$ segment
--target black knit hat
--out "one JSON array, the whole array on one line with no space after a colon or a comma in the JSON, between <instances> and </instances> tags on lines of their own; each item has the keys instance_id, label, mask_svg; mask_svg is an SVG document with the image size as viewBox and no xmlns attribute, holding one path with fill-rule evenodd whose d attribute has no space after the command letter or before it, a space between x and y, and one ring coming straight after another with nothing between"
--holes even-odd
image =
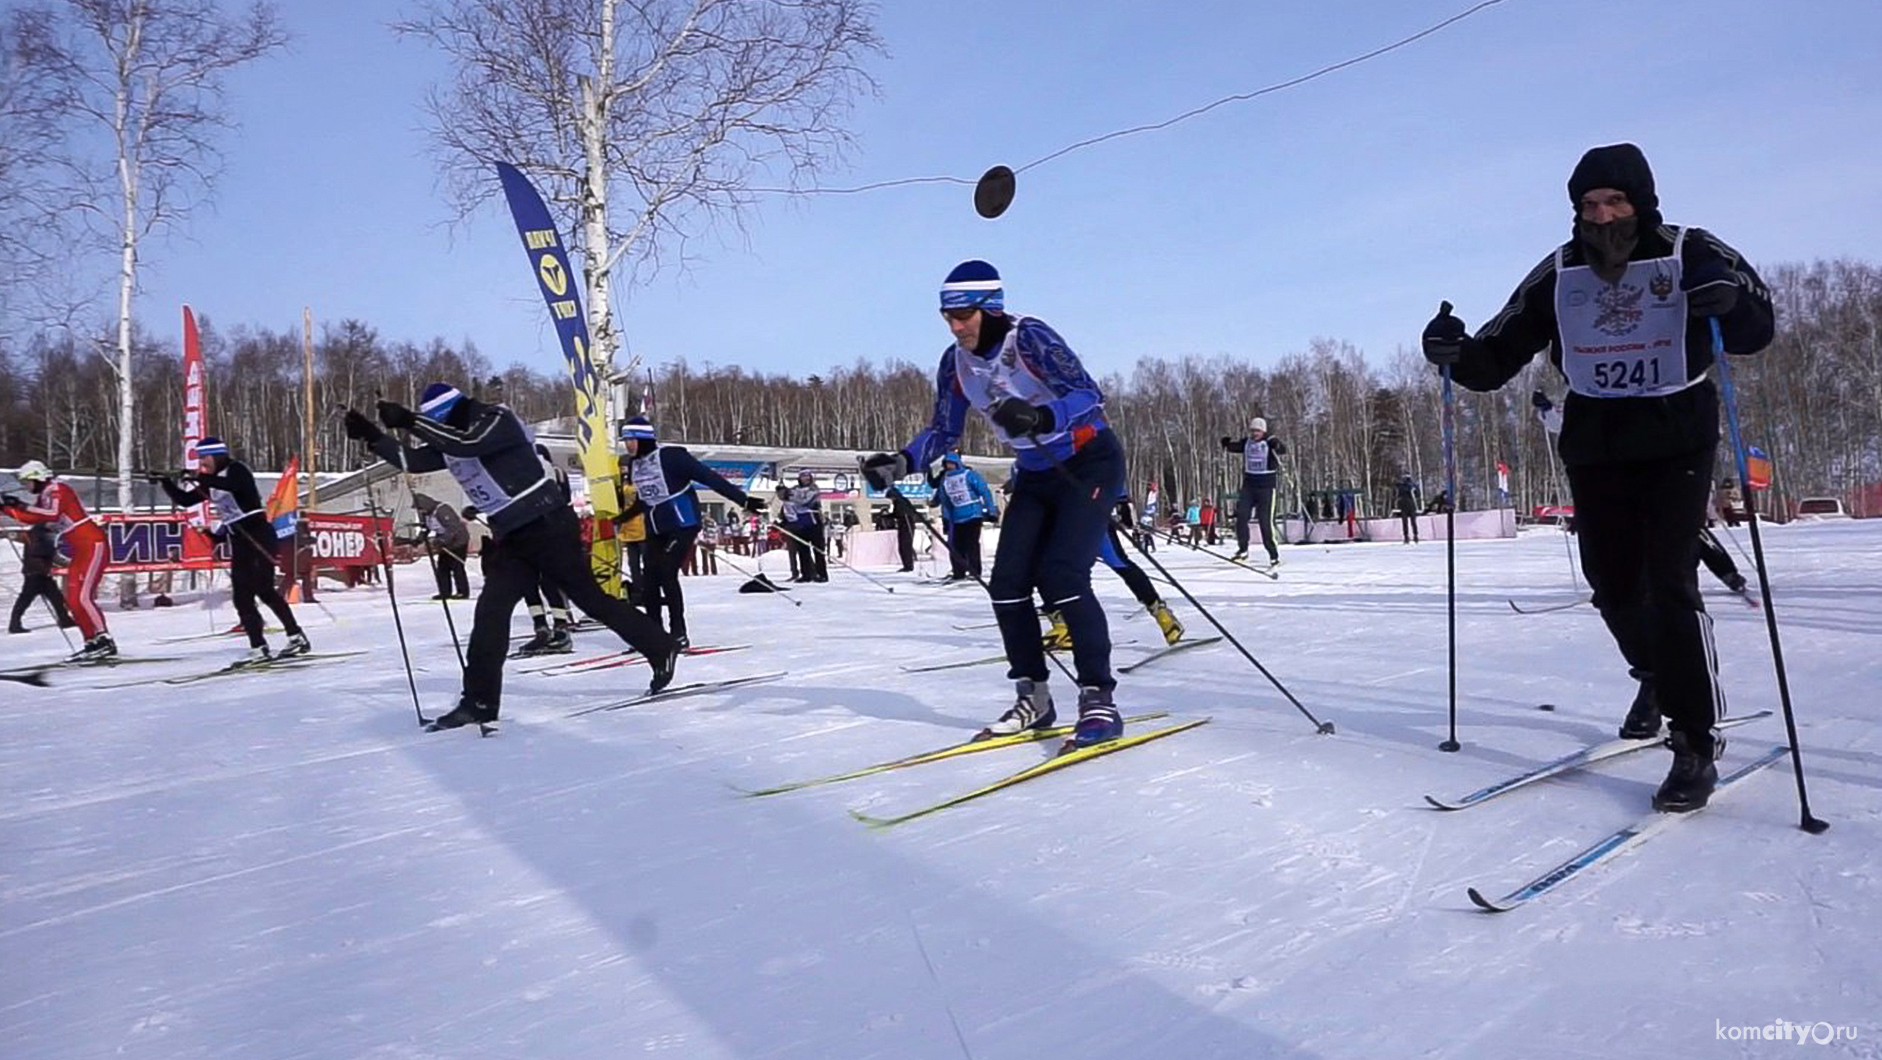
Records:
<instances>
[{"instance_id":1,"label":"black knit hat","mask_svg":"<svg viewBox=\"0 0 1882 1060\"><path fill-rule=\"evenodd\" d=\"M1623 143L1593 148L1586 152L1575 168L1568 182L1568 193L1571 204L1579 209L1581 198L1586 192L1598 188L1613 188L1625 193L1638 214L1658 216L1658 201L1651 169L1642 151L1634 144Z\"/></svg>"}]
</instances>

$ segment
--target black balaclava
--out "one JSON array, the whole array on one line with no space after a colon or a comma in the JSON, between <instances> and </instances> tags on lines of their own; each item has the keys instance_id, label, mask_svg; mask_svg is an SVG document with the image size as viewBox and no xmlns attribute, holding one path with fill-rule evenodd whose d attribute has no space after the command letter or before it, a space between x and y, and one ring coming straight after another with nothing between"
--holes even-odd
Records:
<instances>
[{"instance_id":1,"label":"black balaclava","mask_svg":"<svg viewBox=\"0 0 1882 1060\"><path fill-rule=\"evenodd\" d=\"M1592 148L1581 158L1568 181L1568 193L1575 215L1574 234L1593 270L1606 281L1618 279L1637 243L1641 232L1655 230L1662 222L1652 171L1642 151L1630 142ZM1613 188L1626 194L1636 216L1599 225L1579 219L1581 197L1595 188Z\"/></svg>"},{"instance_id":2,"label":"black balaclava","mask_svg":"<svg viewBox=\"0 0 1882 1060\"><path fill-rule=\"evenodd\" d=\"M1005 313L982 310L982 321L977 344L973 352L982 357L988 356L1001 346L1011 328L1011 319Z\"/></svg>"}]
</instances>

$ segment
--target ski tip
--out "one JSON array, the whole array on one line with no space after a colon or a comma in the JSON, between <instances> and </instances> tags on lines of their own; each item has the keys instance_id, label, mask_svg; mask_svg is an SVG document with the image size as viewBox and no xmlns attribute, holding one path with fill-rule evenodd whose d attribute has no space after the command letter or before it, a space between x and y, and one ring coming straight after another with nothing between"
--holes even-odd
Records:
<instances>
[{"instance_id":1,"label":"ski tip","mask_svg":"<svg viewBox=\"0 0 1882 1060\"><path fill-rule=\"evenodd\" d=\"M1475 887L1467 888L1467 895L1472 903L1480 909L1486 912L1496 913L1505 912L1512 907L1498 905L1485 898Z\"/></svg>"},{"instance_id":2,"label":"ski tip","mask_svg":"<svg viewBox=\"0 0 1882 1060\"><path fill-rule=\"evenodd\" d=\"M875 817L856 810L849 810L849 814L854 819L875 831L885 830L895 824L893 820Z\"/></svg>"},{"instance_id":3,"label":"ski tip","mask_svg":"<svg viewBox=\"0 0 1882 1060\"><path fill-rule=\"evenodd\" d=\"M1461 808L1461 807L1443 802L1427 793L1423 797L1425 801L1431 808L1441 811L1453 811Z\"/></svg>"}]
</instances>

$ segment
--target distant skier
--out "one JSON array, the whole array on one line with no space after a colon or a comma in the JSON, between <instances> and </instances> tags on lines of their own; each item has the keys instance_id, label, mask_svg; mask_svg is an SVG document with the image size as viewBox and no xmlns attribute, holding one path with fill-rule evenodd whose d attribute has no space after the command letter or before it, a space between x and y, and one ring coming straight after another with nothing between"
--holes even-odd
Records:
<instances>
[{"instance_id":1,"label":"distant skier","mask_svg":"<svg viewBox=\"0 0 1882 1060\"><path fill-rule=\"evenodd\" d=\"M983 571L981 537L982 527L989 522L997 522L998 508L991 489L984 477L964 463L958 452L950 451L943 457L942 468L931 483L942 508L944 522L947 526L952 579L981 578Z\"/></svg>"},{"instance_id":2,"label":"distant skier","mask_svg":"<svg viewBox=\"0 0 1882 1060\"><path fill-rule=\"evenodd\" d=\"M226 541L230 549L230 585L234 606L251 648L243 664L265 663L273 658L265 636L265 624L255 603L265 604L281 622L287 639L279 658L307 654L310 643L275 582L278 539L249 466L231 456L228 445L216 437L203 437L197 444L198 468L189 474L188 486L180 486L170 475L151 476L175 505L185 508L208 502L215 511L217 526L209 532L217 541Z\"/></svg>"},{"instance_id":3,"label":"distant skier","mask_svg":"<svg viewBox=\"0 0 1882 1060\"><path fill-rule=\"evenodd\" d=\"M1505 385L1545 346L1569 385L1558 446L1572 493L1583 565L1599 611L1642 687L1620 730L1627 737L1658 733L1663 712L1670 721L1673 764L1653 799L1656 810L1680 812L1704 806L1717 783L1715 759L1724 746L1714 727L1726 708L1716 672L1712 625L1697 588L1695 549L1704 518L1719 437L1719 395L1708 374L1714 359L1709 319L1718 322L1727 352L1752 355L1771 343L1774 325L1772 300L1754 270L1736 251L1706 231L1663 223L1650 167L1638 147L1621 143L1589 150L1567 182L1575 218L1572 238L1553 251L1523 280L1502 310L1472 338L1446 302L1421 339L1427 360L1452 367L1454 381L1470 390L1489 391Z\"/></svg>"},{"instance_id":4,"label":"distant skier","mask_svg":"<svg viewBox=\"0 0 1882 1060\"><path fill-rule=\"evenodd\" d=\"M73 655L74 660L92 661L116 656L117 649L94 597L110 552L105 534L84 508L75 490L68 484L58 480L42 461L32 460L22 465L14 475L36 495L30 503L9 493L0 493L0 513L27 524L48 524L73 555L65 574L64 594L85 639L83 647Z\"/></svg>"},{"instance_id":5,"label":"distant skier","mask_svg":"<svg viewBox=\"0 0 1882 1060\"><path fill-rule=\"evenodd\" d=\"M59 627L68 628L77 625L68 611L64 596L51 572L58 563L58 538L49 524L39 523L28 527L22 555L22 585L12 607L8 632L14 635L29 632L22 622L29 607L36 599L44 598L52 609Z\"/></svg>"},{"instance_id":6,"label":"distant skier","mask_svg":"<svg viewBox=\"0 0 1882 1060\"><path fill-rule=\"evenodd\" d=\"M606 594L590 572L577 517L534 447L527 428L514 412L502 405L482 402L443 382L425 388L418 412L389 401L379 401L378 416L387 428L409 431L421 445L402 445L354 409L346 412L347 436L367 442L375 454L409 472L448 470L487 520L498 548L477 599L460 700L454 709L431 723L434 731L497 720L513 610L526 591L542 578L562 589L572 601L645 656L653 673L648 692L658 692L671 682L679 653L673 639L630 605Z\"/></svg>"},{"instance_id":7,"label":"distant skier","mask_svg":"<svg viewBox=\"0 0 1882 1060\"><path fill-rule=\"evenodd\" d=\"M825 582L829 580L825 547L821 490L812 471L805 469L798 472L795 486L784 488L784 501L781 524L793 536L787 539L797 560L801 580L807 582Z\"/></svg>"},{"instance_id":8,"label":"distant skier","mask_svg":"<svg viewBox=\"0 0 1882 1060\"><path fill-rule=\"evenodd\" d=\"M1243 455L1243 474L1234 515L1238 549L1232 558L1238 561L1246 559L1250 539L1249 522L1251 515L1258 520L1262 542L1269 557L1269 570L1279 565L1280 558L1275 539L1273 499L1280 466L1279 457L1286 455L1287 447L1282 441L1268 435L1266 418L1256 416L1250 420L1248 434L1239 440L1225 436L1221 439L1222 448Z\"/></svg>"},{"instance_id":9,"label":"distant skier","mask_svg":"<svg viewBox=\"0 0 1882 1060\"><path fill-rule=\"evenodd\" d=\"M656 622L665 609L668 632L681 649L689 645L679 571L682 560L689 553L700 530L699 504L694 494L695 483L704 485L754 514L768 510L764 501L751 496L700 462L684 446L658 444L653 425L645 416L634 416L621 425L620 436L630 460L629 473L637 492L636 509L622 513L624 518L643 513L647 517L649 534L642 604Z\"/></svg>"},{"instance_id":10,"label":"distant skier","mask_svg":"<svg viewBox=\"0 0 1882 1060\"><path fill-rule=\"evenodd\" d=\"M1403 543L1414 544L1419 542L1417 519L1419 513L1418 486L1409 474L1404 474L1395 488L1395 509L1400 519Z\"/></svg>"},{"instance_id":11,"label":"distant skier","mask_svg":"<svg viewBox=\"0 0 1882 1060\"><path fill-rule=\"evenodd\" d=\"M1105 420L1103 393L1061 336L1038 318L1005 313L1001 278L989 263L973 259L953 268L940 289L940 310L955 340L940 356L931 423L897 453L875 453L863 462L863 473L878 489L886 489L914 468L926 467L959 442L970 407L984 415L999 439L1014 449L1018 465L989 584L1016 693L1015 704L982 732L991 736L1050 726L1056 718L1047 684L1048 669L1031 600L1034 585L1065 618L1072 638L1080 714L1070 745L1088 746L1120 738L1124 725L1114 702L1107 619L1091 589L1090 569L1104 541L1112 500L1124 484L1124 452Z\"/></svg>"},{"instance_id":12,"label":"distant skier","mask_svg":"<svg viewBox=\"0 0 1882 1060\"><path fill-rule=\"evenodd\" d=\"M469 531L456 511L423 493L414 494L414 506L421 520L424 543L434 562L438 592L434 599L466 599L470 597L468 577L464 560L468 552L470 539Z\"/></svg>"}]
</instances>

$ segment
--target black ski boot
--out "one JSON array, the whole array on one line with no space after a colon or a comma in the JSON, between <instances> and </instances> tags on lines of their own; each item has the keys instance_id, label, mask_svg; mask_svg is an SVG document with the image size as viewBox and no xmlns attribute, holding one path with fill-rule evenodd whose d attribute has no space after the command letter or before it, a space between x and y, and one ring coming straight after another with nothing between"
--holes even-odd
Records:
<instances>
[{"instance_id":1,"label":"black ski boot","mask_svg":"<svg viewBox=\"0 0 1882 1060\"><path fill-rule=\"evenodd\" d=\"M678 660L683 653L683 642L678 642L673 650L663 654L655 652L647 652L646 656L653 674L646 694L654 695L667 688L673 680Z\"/></svg>"},{"instance_id":2,"label":"black ski boot","mask_svg":"<svg viewBox=\"0 0 1882 1060\"><path fill-rule=\"evenodd\" d=\"M1661 713L1657 698L1653 675L1646 671L1635 669L1629 673L1640 682L1636 696L1619 730L1619 737L1626 739L1637 739L1653 737L1659 733L1661 726Z\"/></svg>"},{"instance_id":3,"label":"black ski boot","mask_svg":"<svg viewBox=\"0 0 1882 1060\"><path fill-rule=\"evenodd\" d=\"M464 695L453 710L432 720L426 727L426 732L436 732L476 724L481 731L498 720L498 710L497 706L484 704Z\"/></svg>"},{"instance_id":4,"label":"black ski boot","mask_svg":"<svg viewBox=\"0 0 1882 1060\"><path fill-rule=\"evenodd\" d=\"M519 658L536 656L549 653L554 635L548 627L537 627L532 638L514 652L514 656ZM567 636L565 632L562 639L567 640Z\"/></svg>"},{"instance_id":5,"label":"black ski boot","mask_svg":"<svg viewBox=\"0 0 1882 1060\"><path fill-rule=\"evenodd\" d=\"M548 634L546 643L540 650L539 654L568 654L574 652L574 647L571 635L564 626L553 630Z\"/></svg>"},{"instance_id":6,"label":"black ski boot","mask_svg":"<svg viewBox=\"0 0 1882 1060\"><path fill-rule=\"evenodd\" d=\"M1705 806L1718 783L1715 756L1723 742L1712 737L1695 737L1683 731L1673 731L1669 742L1673 751L1673 763L1667 776L1653 797L1653 807L1656 811L1674 813L1690 812Z\"/></svg>"}]
</instances>

